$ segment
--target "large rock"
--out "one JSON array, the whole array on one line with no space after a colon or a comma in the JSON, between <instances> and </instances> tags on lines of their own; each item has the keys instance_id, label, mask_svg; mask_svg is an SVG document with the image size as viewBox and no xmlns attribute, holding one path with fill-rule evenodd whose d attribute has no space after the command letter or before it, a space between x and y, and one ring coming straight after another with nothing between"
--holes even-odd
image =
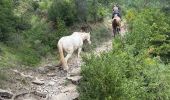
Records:
<instances>
[{"instance_id":1,"label":"large rock","mask_svg":"<svg viewBox=\"0 0 170 100\"><path fill-rule=\"evenodd\" d=\"M52 86L56 84L57 83L53 81L49 81L48 84L50 86Z\"/></svg>"},{"instance_id":2,"label":"large rock","mask_svg":"<svg viewBox=\"0 0 170 100\"><path fill-rule=\"evenodd\" d=\"M56 73L48 73L47 76L49 77L53 77L57 75Z\"/></svg>"},{"instance_id":3,"label":"large rock","mask_svg":"<svg viewBox=\"0 0 170 100\"><path fill-rule=\"evenodd\" d=\"M27 92L23 92L19 93L16 95L15 95L14 99L11 100L46 100L46 94L36 91L30 92L31 91Z\"/></svg>"},{"instance_id":4,"label":"large rock","mask_svg":"<svg viewBox=\"0 0 170 100\"><path fill-rule=\"evenodd\" d=\"M38 72L41 74L45 74L49 72L51 70L55 70L57 68L55 66L51 64L47 64L47 65L42 66L44 67L40 67L37 69L37 73Z\"/></svg>"},{"instance_id":5,"label":"large rock","mask_svg":"<svg viewBox=\"0 0 170 100\"><path fill-rule=\"evenodd\" d=\"M61 93L57 95L54 95L50 98L47 100L73 100L78 99L79 95L77 92L71 92L73 93L67 92L65 93Z\"/></svg>"},{"instance_id":6,"label":"large rock","mask_svg":"<svg viewBox=\"0 0 170 100\"><path fill-rule=\"evenodd\" d=\"M69 74L70 74L70 76L80 75L81 69L79 66L78 68L74 68Z\"/></svg>"},{"instance_id":7,"label":"large rock","mask_svg":"<svg viewBox=\"0 0 170 100\"><path fill-rule=\"evenodd\" d=\"M68 81L69 80L74 84L79 84L79 82L82 77L83 76L74 76L72 77L67 77Z\"/></svg>"},{"instance_id":8,"label":"large rock","mask_svg":"<svg viewBox=\"0 0 170 100\"><path fill-rule=\"evenodd\" d=\"M31 93L42 98L46 98L47 94L39 92L40 91L35 91Z\"/></svg>"},{"instance_id":9,"label":"large rock","mask_svg":"<svg viewBox=\"0 0 170 100\"><path fill-rule=\"evenodd\" d=\"M50 70L46 67L39 67L37 70L37 72L41 74L45 74L49 72Z\"/></svg>"},{"instance_id":10,"label":"large rock","mask_svg":"<svg viewBox=\"0 0 170 100\"><path fill-rule=\"evenodd\" d=\"M62 93L71 92L77 92L77 90L76 85L72 84L69 84L69 85L62 89L61 91Z\"/></svg>"},{"instance_id":11,"label":"large rock","mask_svg":"<svg viewBox=\"0 0 170 100\"><path fill-rule=\"evenodd\" d=\"M55 65L51 64L48 64L44 66L45 68L51 70L55 70L56 69Z\"/></svg>"},{"instance_id":12,"label":"large rock","mask_svg":"<svg viewBox=\"0 0 170 100\"><path fill-rule=\"evenodd\" d=\"M11 99L13 97L13 93L9 91L1 89L0 90L0 99L4 99L2 98L7 99Z\"/></svg>"},{"instance_id":13,"label":"large rock","mask_svg":"<svg viewBox=\"0 0 170 100\"><path fill-rule=\"evenodd\" d=\"M34 81L31 82L37 85L43 85L45 82L43 80L39 80L37 77Z\"/></svg>"}]
</instances>

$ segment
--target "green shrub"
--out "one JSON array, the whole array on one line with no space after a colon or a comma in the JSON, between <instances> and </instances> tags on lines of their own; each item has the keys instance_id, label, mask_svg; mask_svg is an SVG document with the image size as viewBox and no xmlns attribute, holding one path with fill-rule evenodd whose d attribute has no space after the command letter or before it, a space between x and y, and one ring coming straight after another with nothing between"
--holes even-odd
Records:
<instances>
[{"instance_id":1,"label":"green shrub","mask_svg":"<svg viewBox=\"0 0 170 100\"><path fill-rule=\"evenodd\" d=\"M93 0L88 2L89 7L88 10L89 8L88 18L89 16L88 21L93 22L102 21L105 15L105 11L103 7L98 1L99 0Z\"/></svg>"},{"instance_id":2,"label":"green shrub","mask_svg":"<svg viewBox=\"0 0 170 100\"><path fill-rule=\"evenodd\" d=\"M161 56L162 59L166 59L165 62L169 61L169 57L168 56L170 53L168 43L169 45L169 37L167 34L170 30L169 25L166 20L167 20L167 17L166 17L163 12L162 14L159 10L155 9L145 9L134 18L131 23L132 23L132 31L130 35L128 36L127 37L128 39L127 43L130 44L134 44L135 42L136 48L136 52L140 52L140 50L145 49L151 47L154 49L152 53L152 54L157 56ZM163 48L165 49L160 49Z\"/></svg>"},{"instance_id":3,"label":"green shrub","mask_svg":"<svg viewBox=\"0 0 170 100\"><path fill-rule=\"evenodd\" d=\"M54 28L57 28L52 31L46 32L45 33L42 29L43 32L39 34L44 34L42 35L37 34L37 38L39 39L36 40L40 40L44 45L48 46L52 49L56 48L57 47L57 43L60 38L64 36L69 35L69 33L67 29L63 20L59 19L57 19L56 27ZM38 36L42 36L39 38L38 37ZM45 29L48 27L44 27ZM43 23L42 26L44 26ZM41 26L40 28L42 28Z\"/></svg>"},{"instance_id":4,"label":"green shrub","mask_svg":"<svg viewBox=\"0 0 170 100\"><path fill-rule=\"evenodd\" d=\"M14 16L12 9L13 9L12 6L12 1L10 0L1 0L0 3L0 16L1 14L0 19L0 40L1 42L5 42L11 34L15 32L16 23L17 19L18 18Z\"/></svg>"},{"instance_id":5,"label":"green shrub","mask_svg":"<svg viewBox=\"0 0 170 100\"><path fill-rule=\"evenodd\" d=\"M122 44L119 39L114 41L114 47L113 51L101 55L100 57L92 56L90 58L86 57L85 56L84 61L87 63L82 68L82 73L83 79L80 83L80 89L79 87L80 95L80 99L83 100L137 100L156 100L154 99L168 100L169 98L169 86L164 76L161 76L166 70L168 66L159 63L158 59L151 59L147 54L147 52L142 52L136 56L133 55L134 47L135 46L131 45Z\"/></svg>"},{"instance_id":6,"label":"green shrub","mask_svg":"<svg viewBox=\"0 0 170 100\"><path fill-rule=\"evenodd\" d=\"M30 48L22 47L24 48L22 48L19 50L17 50L17 55L20 60L20 63L24 65L33 66L37 65L40 61L41 59L40 60L41 57L36 51Z\"/></svg>"},{"instance_id":7,"label":"green shrub","mask_svg":"<svg viewBox=\"0 0 170 100\"><path fill-rule=\"evenodd\" d=\"M88 13L88 4L87 0L75 0L75 7L77 20L82 23L82 22L86 22L87 21Z\"/></svg>"},{"instance_id":8,"label":"green shrub","mask_svg":"<svg viewBox=\"0 0 170 100\"><path fill-rule=\"evenodd\" d=\"M59 18L64 21L67 26L72 25L75 20L76 16L75 18L75 12L74 3L72 1L64 0L53 0L53 2L51 6L48 11L49 19L52 21L56 22L57 20L57 18Z\"/></svg>"}]
</instances>

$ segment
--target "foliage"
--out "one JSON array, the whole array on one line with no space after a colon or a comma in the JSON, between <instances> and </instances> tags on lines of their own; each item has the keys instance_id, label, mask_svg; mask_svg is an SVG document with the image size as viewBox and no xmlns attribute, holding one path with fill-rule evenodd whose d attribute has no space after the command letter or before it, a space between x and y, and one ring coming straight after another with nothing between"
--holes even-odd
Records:
<instances>
[{"instance_id":1,"label":"foliage","mask_svg":"<svg viewBox=\"0 0 170 100\"><path fill-rule=\"evenodd\" d=\"M168 100L169 98L169 87L167 79L167 76L163 75L163 73L167 71L168 67L168 64L167 66L161 63L160 62L159 58L158 58L151 59L146 50L142 51L137 55L134 55L135 48L135 44L127 45L129 44L125 44L119 39L115 39L117 40L113 41L114 48L111 52L102 54L100 57L94 55L89 58L90 57L84 57L84 61L87 63L83 66L82 73L83 79L80 83L80 89L79 87L80 95L80 99L83 100L128 100L152 100L159 99Z\"/></svg>"},{"instance_id":2,"label":"foliage","mask_svg":"<svg viewBox=\"0 0 170 100\"><path fill-rule=\"evenodd\" d=\"M56 22L57 20L55 19L59 18L65 22L66 26L69 26L73 24L73 22L93 22L102 21L104 17L106 14L106 10L104 6L96 0L74 0L53 0L53 2L51 6L48 11L48 15L50 20Z\"/></svg>"},{"instance_id":3,"label":"foliage","mask_svg":"<svg viewBox=\"0 0 170 100\"><path fill-rule=\"evenodd\" d=\"M133 44L135 40L136 50L138 52L140 52L141 49L151 48L154 49L150 53L157 56L159 55L166 62L170 61L169 60L169 57L168 57L170 53L169 49L170 47L168 44L170 44L169 40L169 36L166 34L170 31L169 24L166 20L168 20L168 17L165 16L163 12L162 14L159 10L153 9L145 9L134 18L135 19L131 21L132 25L132 32L133 36L127 37L129 41L126 43Z\"/></svg>"},{"instance_id":4,"label":"foliage","mask_svg":"<svg viewBox=\"0 0 170 100\"><path fill-rule=\"evenodd\" d=\"M1 42L5 42L9 38L11 33L15 32L16 23L17 21L17 17L15 17L12 11L12 9L13 9L11 0L1 0L0 3L0 16L1 14L0 19L0 40Z\"/></svg>"},{"instance_id":5,"label":"foliage","mask_svg":"<svg viewBox=\"0 0 170 100\"><path fill-rule=\"evenodd\" d=\"M69 33L65 25L64 21L58 18L57 20L56 27L56 31L53 33L49 33L47 37L45 38L49 38L45 41L45 44L48 43L50 47L55 48L56 48L57 42L61 37L66 36L72 34L70 33Z\"/></svg>"},{"instance_id":6,"label":"foliage","mask_svg":"<svg viewBox=\"0 0 170 100\"><path fill-rule=\"evenodd\" d=\"M89 21L95 22L100 21L102 21L104 17L106 12L105 11L103 7L98 1L99 0L91 0L93 1L89 1Z\"/></svg>"},{"instance_id":7,"label":"foliage","mask_svg":"<svg viewBox=\"0 0 170 100\"><path fill-rule=\"evenodd\" d=\"M75 20L75 11L73 2L68 0L54 0L51 6L48 11L49 19L52 21L56 22L57 20L57 18L59 18L65 22L65 24L69 26L70 25L72 25Z\"/></svg>"},{"instance_id":8,"label":"foliage","mask_svg":"<svg viewBox=\"0 0 170 100\"><path fill-rule=\"evenodd\" d=\"M87 0L75 0L76 14L78 21L82 22L86 22L87 21L88 13L88 4Z\"/></svg>"}]
</instances>

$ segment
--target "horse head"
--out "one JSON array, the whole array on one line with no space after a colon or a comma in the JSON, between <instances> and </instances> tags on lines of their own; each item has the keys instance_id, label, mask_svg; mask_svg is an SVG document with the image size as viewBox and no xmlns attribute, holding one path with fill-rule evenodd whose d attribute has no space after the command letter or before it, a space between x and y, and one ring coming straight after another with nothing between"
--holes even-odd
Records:
<instances>
[{"instance_id":1,"label":"horse head","mask_svg":"<svg viewBox=\"0 0 170 100\"><path fill-rule=\"evenodd\" d=\"M86 33L87 32L83 32L82 35L83 40L87 40L88 43L91 44L90 36L90 32Z\"/></svg>"},{"instance_id":2,"label":"horse head","mask_svg":"<svg viewBox=\"0 0 170 100\"><path fill-rule=\"evenodd\" d=\"M86 39L90 45L91 43L90 36L90 32L86 33Z\"/></svg>"}]
</instances>

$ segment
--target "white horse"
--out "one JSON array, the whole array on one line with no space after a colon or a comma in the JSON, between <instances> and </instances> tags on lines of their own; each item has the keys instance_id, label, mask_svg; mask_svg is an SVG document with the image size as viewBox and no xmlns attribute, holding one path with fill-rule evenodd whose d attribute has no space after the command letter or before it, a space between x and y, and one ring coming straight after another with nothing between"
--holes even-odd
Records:
<instances>
[{"instance_id":1,"label":"white horse","mask_svg":"<svg viewBox=\"0 0 170 100\"><path fill-rule=\"evenodd\" d=\"M89 33L83 32L73 32L73 34L69 36L65 36L61 38L58 42L58 48L60 56L60 64L58 65L62 65L63 69L67 71L68 71L68 66L67 62L68 60L72 55L74 51L78 49L78 58L80 57L80 53L82 49L84 39L85 40L87 40L89 44L91 44L90 37L90 31ZM65 58L64 55L64 50L67 54L67 55Z\"/></svg>"}]
</instances>

